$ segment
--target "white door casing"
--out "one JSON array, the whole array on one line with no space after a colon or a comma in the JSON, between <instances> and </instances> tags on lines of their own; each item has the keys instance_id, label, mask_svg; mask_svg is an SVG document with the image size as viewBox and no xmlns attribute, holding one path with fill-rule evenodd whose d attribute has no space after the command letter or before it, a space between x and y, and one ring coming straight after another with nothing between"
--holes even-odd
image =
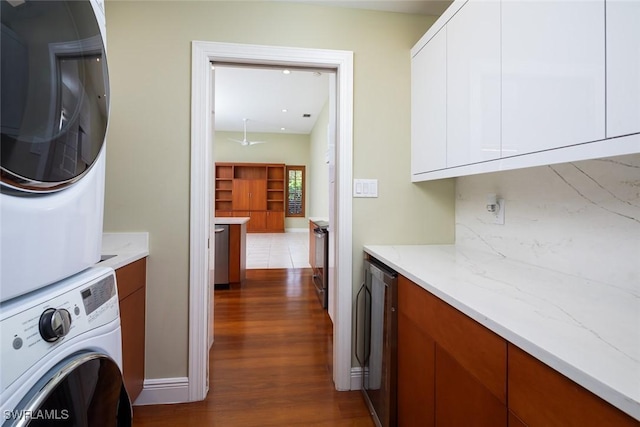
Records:
<instances>
[{"instance_id":1,"label":"white door casing","mask_svg":"<svg viewBox=\"0 0 640 427\"><path fill-rule=\"evenodd\" d=\"M336 285L334 329L333 380L337 390L347 390L351 389L352 273L352 201L351 196L353 131L353 52L347 51L296 48L196 41L192 41L191 172L190 201L189 348L188 386L190 402L205 399L208 389L208 328L207 321L209 258L207 246L210 233L211 206L210 201L213 141L212 104L210 95L213 91L210 62L227 62L262 65L299 66L333 68L337 71L336 178L336 207L334 228L335 232L335 281Z\"/></svg>"}]
</instances>

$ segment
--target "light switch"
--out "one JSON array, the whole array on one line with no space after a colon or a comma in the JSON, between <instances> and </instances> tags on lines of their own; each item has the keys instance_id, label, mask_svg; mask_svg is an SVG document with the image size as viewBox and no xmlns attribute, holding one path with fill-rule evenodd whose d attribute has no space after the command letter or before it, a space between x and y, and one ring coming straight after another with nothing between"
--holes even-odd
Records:
<instances>
[{"instance_id":1,"label":"light switch","mask_svg":"<svg viewBox=\"0 0 640 427\"><path fill-rule=\"evenodd\" d=\"M373 198L378 197L378 179L354 179L354 197L363 198Z\"/></svg>"}]
</instances>

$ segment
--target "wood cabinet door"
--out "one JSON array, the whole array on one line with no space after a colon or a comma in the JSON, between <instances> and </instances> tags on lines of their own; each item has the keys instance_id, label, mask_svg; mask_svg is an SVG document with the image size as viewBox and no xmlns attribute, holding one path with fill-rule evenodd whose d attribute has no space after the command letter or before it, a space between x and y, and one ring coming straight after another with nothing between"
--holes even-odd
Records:
<instances>
[{"instance_id":1,"label":"wood cabinet door","mask_svg":"<svg viewBox=\"0 0 640 427\"><path fill-rule=\"evenodd\" d=\"M411 167L413 175L435 170L444 169L446 165L446 27L444 27L432 38L412 60L411 71Z\"/></svg>"},{"instance_id":2,"label":"wood cabinet door","mask_svg":"<svg viewBox=\"0 0 640 427\"><path fill-rule=\"evenodd\" d=\"M120 302L120 319L122 332L122 351L123 377L125 385L132 402L136 399L142 390L144 381L145 351L145 289L144 287L134 292Z\"/></svg>"},{"instance_id":3,"label":"wood cabinet door","mask_svg":"<svg viewBox=\"0 0 640 427\"><path fill-rule=\"evenodd\" d=\"M267 197L266 180L258 179L235 179L233 182L233 210L240 210L249 211L258 210L266 210L267 204Z\"/></svg>"},{"instance_id":4,"label":"wood cabinet door","mask_svg":"<svg viewBox=\"0 0 640 427\"><path fill-rule=\"evenodd\" d=\"M436 343L435 350L435 402L436 426L447 426L506 427L508 418L507 406L488 390L477 378L464 368L448 353Z\"/></svg>"},{"instance_id":5,"label":"wood cabinet door","mask_svg":"<svg viewBox=\"0 0 640 427\"><path fill-rule=\"evenodd\" d=\"M432 338L425 334L418 325L407 316L402 310L402 301L407 302L406 293L400 298L403 288L399 287L398 292L399 301L398 308L398 331L397 406L398 427L411 427L415 426L430 427L435 426L435 390L434 386L435 374L435 344Z\"/></svg>"},{"instance_id":6,"label":"wood cabinet door","mask_svg":"<svg viewBox=\"0 0 640 427\"><path fill-rule=\"evenodd\" d=\"M146 295L146 257L115 270L120 308L120 320L122 332L122 352L123 376L126 388L133 402L143 389L145 358L145 317Z\"/></svg>"},{"instance_id":7,"label":"wood cabinet door","mask_svg":"<svg viewBox=\"0 0 640 427\"><path fill-rule=\"evenodd\" d=\"M633 426L637 427L640 423L587 390L514 345L510 344L508 350L508 392L509 409L527 426L591 427L614 426L618 427Z\"/></svg>"},{"instance_id":8,"label":"wood cabinet door","mask_svg":"<svg viewBox=\"0 0 640 427\"><path fill-rule=\"evenodd\" d=\"M432 294L405 278L401 276L399 282L407 281L410 285L411 295L408 313L440 347L450 354L455 356L458 363L481 382L485 387L503 403L507 402L507 341Z\"/></svg>"},{"instance_id":9,"label":"wood cabinet door","mask_svg":"<svg viewBox=\"0 0 640 427\"><path fill-rule=\"evenodd\" d=\"M235 179L233 183L232 202L233 210L244 210L246 211L251 210L251 180L239 179Z\"/></svg>"},{"instance_id":10,"label":"wood cabinet door","mask_svg":"<svg viewBox=\"0 0 640 427\"><path fill-rule=\"evenodd\" d=\"M640 2L624 0L606 0L606 34L607 104L607 138L640 132Z\"/></svg>"},{"instance_id":11,"label":"wood cabinet door","mask_svg":"<svg viewBox=\"0 0 640 427\"><path fill-rule=\"evenodd\" d=\"M267 211L251 211L249 214L250 218L248 230L246 231L255 232L262 232L267 231Z\"/></svg>"},{"instance_id":12,"label":"wood cabinet door","mask_svg":"<svg viewBox=\"0 0 640 427\"><path fill-rule=\"evenodd\" d=\"M250 180L250 210L267 210L267 180Z\"/></svg>"},{"instance_id":13,"label":"wood cabinet door","mask_svg":"<svg viewBox=\"0 0 640 427\"><path fill-rule=\"evenodd\" d=\"M502 27L502 143L503 157L535 152L604 139L605 133L605 25L604 0L585 1L501 1Z\"/></svg>"},{"instance_id":14,"label":"wood cabinet door","mask_svg":"<svg viewBox=\"0 0 640 427\"><path fill-rule=\"evenodd\" d=\"M284 211L267 211L266 227L269 232L284 232Z\"/></svg>"}]
</instances>

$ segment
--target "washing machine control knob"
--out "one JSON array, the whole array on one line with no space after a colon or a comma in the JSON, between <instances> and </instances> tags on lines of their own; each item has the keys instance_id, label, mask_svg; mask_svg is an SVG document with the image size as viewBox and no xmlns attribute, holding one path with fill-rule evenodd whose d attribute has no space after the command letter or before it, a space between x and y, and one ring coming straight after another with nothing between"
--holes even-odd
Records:
<instances>
[{"instance_id":1,"label":"washing machine control knob","mask_svg":"<svg viewBox=\"0 0 640 427\"><path fill-rule=\"evenodd\" d=\"M40 316L39 328L40 334L45 341L53 342L66 335L69 331L71 324L71 314L65 309L59 309L49 308Z\"/></svg>"}]
</instances>

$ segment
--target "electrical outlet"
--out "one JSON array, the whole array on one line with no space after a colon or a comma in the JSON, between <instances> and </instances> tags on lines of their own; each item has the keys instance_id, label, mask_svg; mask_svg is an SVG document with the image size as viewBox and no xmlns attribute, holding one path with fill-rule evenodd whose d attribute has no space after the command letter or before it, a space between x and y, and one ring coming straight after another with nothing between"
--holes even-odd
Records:
<instances>
[{"instance_id":1,"label":"electrical outlet","mask_svg":"<svg viewBox=\"0 0 640 427\"><path fill-rule=\"evenodd\" d=\"M505 224L505 200L501 198L500 198L496 200L497 204L497 211L492 214L494 218L493 217L493 222L494 224L503 225Z\"/></svg>"}]
</instances>

